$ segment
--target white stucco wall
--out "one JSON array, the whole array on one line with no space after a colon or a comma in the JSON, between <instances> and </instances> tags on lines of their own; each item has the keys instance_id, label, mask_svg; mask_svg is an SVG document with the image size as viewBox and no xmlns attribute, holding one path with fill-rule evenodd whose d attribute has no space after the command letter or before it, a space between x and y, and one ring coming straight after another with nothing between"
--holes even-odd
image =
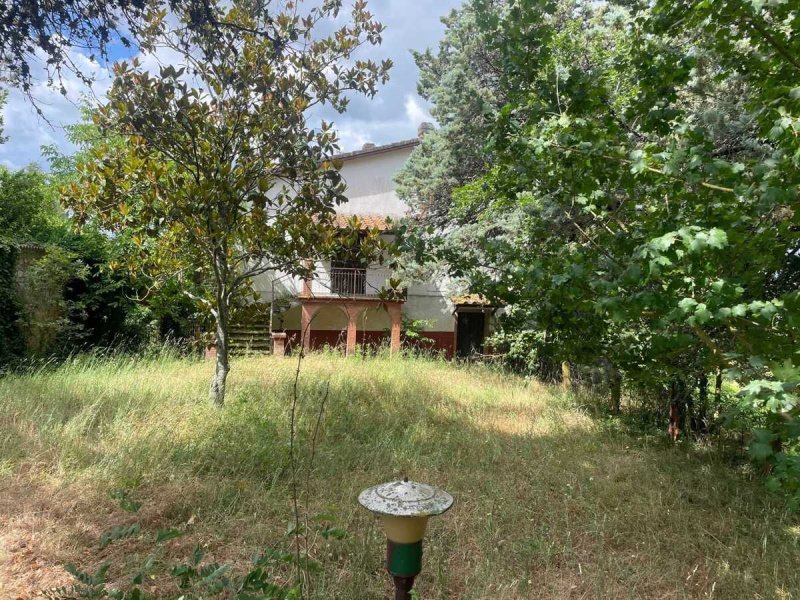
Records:
<instances>
[{"instance_id":1,"label":"white stucco wall","mask_svg":"<svg viewBox=\"0 0 800 600\"><path fill-rule=\"evenodd\" d=\"M424 320L430 322L423 328L428 331L443 332L452 332L454 328L453 306L441 292L437 295L415 295L410 290L403 308L403 316L410 320Z\"/></svg>"},{"instance_id":2,"label":"white stucco wall","mask_svg":"<svg viewBox=\"0 0 800 600\"><path fill-rule=\"evenodd\" d=\"M393 178L411 154L413 147L409 146L379 153L363 155L345 159L340 172L347 185L348 202L340 206L337 211L342 214L367 214L400 217L405 216L409 209L408 205L400 199L394 191L396 187Z\"/></svg>"},{"instance_id":3,"label":"white stucco wall","mask_svg":"<svg viewBox=\"0 0 800 600\"><path fill-rule=\"evenodd\" d=\"M252 281L254 290L259 296L261 302L271 302L273 298L272 292L274 288L276 298L287 298L297 296L302 290L303 281L297 277L292 277L280 272L269 272L254 277ZM273 289L273 280L275 284Z\"/></svg>"}]
</instances>

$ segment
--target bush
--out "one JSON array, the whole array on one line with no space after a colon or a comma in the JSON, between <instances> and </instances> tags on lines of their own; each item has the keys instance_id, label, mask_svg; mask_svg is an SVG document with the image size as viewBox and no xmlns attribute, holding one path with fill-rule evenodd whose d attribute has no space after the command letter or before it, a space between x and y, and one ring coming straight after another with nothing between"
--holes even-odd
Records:
<instances>
[{"instance_id":1,"label":"bush","mask_svg":"<svg viewBox=\"0 0 800 600\"><path fill-rule=\"evenodd\" d=\"M20 305L14 291L14 276L18 251L16 247L10 244L0 241L0 373L24 354L24 341L18 326L21 314Z\"/></svg>"}]
</instances>

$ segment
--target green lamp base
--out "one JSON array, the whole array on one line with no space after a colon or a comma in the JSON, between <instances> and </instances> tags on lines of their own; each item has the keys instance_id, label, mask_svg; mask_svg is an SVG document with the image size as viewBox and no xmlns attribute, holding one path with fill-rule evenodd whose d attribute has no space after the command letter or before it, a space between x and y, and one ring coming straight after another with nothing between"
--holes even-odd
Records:
<instances>
[{"instance_id":1,"label":"green lamp base","mask_svg":"<svg viewBox=\"0 0 800 600\"><path fill-rule=\"evenodd\" d=\"M395 600L410 600L415 577L421 572L422 560L422 541L407 544L394 542L389 540L387 544L387 570L392 576L395 589Z\"/></svg>"},{"instance_id":2,"label":"green lamp base","mask_svg":"<svg viewBox=\"0 0 800 600\"><path fill-rule=\"evenodd\" d=\"M406 544L388 541L387 548L387 570L391 575L401 577L412 577L417 575L421 572L422 562L422 541Z\"/></svg>"}]
</instances>

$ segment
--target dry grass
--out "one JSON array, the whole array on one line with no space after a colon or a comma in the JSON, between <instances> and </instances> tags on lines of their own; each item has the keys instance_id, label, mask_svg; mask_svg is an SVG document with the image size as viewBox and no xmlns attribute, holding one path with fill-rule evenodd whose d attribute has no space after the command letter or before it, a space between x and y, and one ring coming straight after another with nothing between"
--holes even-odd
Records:
<instances>
[{"instance_id":1,"label":"dry grass","mask_svg":"<svg viewBox=\"0 0 800 600\"><path fill-rule=\"evenodd\" d=\"M458 499L454 510L431 523L418 590L424 599L611 598L800 598L800 526L764 495L761 486L710 455L624 434L612 422L595 419L549 388L479 369L419 360L349 359L315 355L304 363L302 379L302 431L309 430L323 386L330 381L330 397L314 471L314 510L333 512L350 535L343 541L317 547L325 569L315 585L320 599L381 599L390 591L382 565L383 539L372 517L357 506L356 495L365 486L404 475L441 485ZM153 550L152 537L157 529L180 524L189 533L155 550L160 565L184 559L197 542L207 546L210 558L242 564L258 549L289 547L284 533L290 516L287 463L287 422L294 362L263 358L239 359L231 375L228 406L219 413L204 402L212 365L166 358L152 361L77 361L55 371L0 379L0 598L29 597L34 590L69 581L61 566L68 561L90 568L111 559L113 577L119 581ZM112 525L137 521L144 534L98 551L97 538ZM108 493L124 486L144 505L138 515L124 513ZM157 576L148 585L165 594L177 594L168 579Z\"/></svg>"}]
</instances>

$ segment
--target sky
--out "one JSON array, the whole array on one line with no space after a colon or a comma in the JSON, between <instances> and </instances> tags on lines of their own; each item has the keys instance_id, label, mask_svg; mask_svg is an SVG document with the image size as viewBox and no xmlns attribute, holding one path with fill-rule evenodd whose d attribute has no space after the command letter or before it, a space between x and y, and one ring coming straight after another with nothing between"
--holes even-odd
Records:
<instances>
[{"instance_id":1,"label":"sky","mask_svg":"<svg viewBox=\"0 0 800 600\"><path fill-rule=\"evenodd\" d=\"M383 144L415 137L419 123L431 120L425 101L416 94L417 69L410 51L436 47L445 30L440 19L461 4L461 0L370 0L369 9L386 27L380 47L367 46L367 51L374 60L391 59L394 63L388 83L381 87L374 98L354 97L346 114L324 114L325 118L333 121L338 129L342 151L358 150L367 142ZM34 93L46 118L39 117L28 99L18 90L9 90L8 101L4 109L6 144L0 144L0 164L15 169L35 164L48 168L41 152L41 146L54 145L62 152L69 153L74 149L65 137L64 126L78 122L80 98L89 93L101 102L112 80L107 69L91 61L85 56L73 51L72 56L84 73L93 72L95 81L90 90L73 74L65 74L64 83L68 93L66 98L57 90L48 88L43 76L38 79ZM144 56L143 64L155 66L155 61Z\"/></svg>"}]
</instances>

